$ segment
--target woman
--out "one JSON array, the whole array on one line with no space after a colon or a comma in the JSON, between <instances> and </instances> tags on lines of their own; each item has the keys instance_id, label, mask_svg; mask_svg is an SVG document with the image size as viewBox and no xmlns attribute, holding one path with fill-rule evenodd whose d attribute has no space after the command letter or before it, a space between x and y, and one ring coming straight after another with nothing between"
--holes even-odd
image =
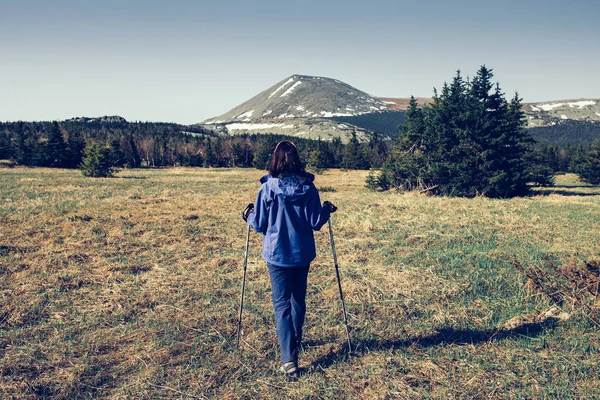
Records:
<instances>
[{"instance_id":1,"label":"woman","mask_svg":"<svg viewBox=\"0 0 600 400\"><path fill-rule=\"evenodd\" d=\"M336 207L328 201L321 205L318 191L313 183L314 175L306 172L301 162L295 145L290 141L284 140L277 144L269 166L269 174L261 178L262 185L258 193L254 207L247 216L247 221L253 229L263 234L262 258L266 260L272 286L272 298L276 319L276 329L283 364L279 371L289 375L298 373L298 352L301 341L306 309L305 299L309 266L316 256L316 251L313 230L318 230L328 221L331 212L335 212Z\"/></svg>"}]
</instances>

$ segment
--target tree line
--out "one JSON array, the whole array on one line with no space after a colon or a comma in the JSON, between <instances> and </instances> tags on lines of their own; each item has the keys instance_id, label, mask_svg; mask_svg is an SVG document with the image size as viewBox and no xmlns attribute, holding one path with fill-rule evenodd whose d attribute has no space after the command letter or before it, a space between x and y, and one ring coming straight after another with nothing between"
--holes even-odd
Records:
<instances>
[{"instance_id":1,"label":"tree line","mask_svg":"<svg viewBox=\"0 0 600 400\"><path fill-rule=\"evenodd\" d=\"M566 145L537 143L526 124L518 94L507 101L498 83L494 84L492 70L482 66L472 80L464 79L459 71L449 85L445 83L440 92L434 91L433 104L420 108L412 97L397 139L390 141L375 133L365 142L360 142L354 132L346 144L338 138L330 140L311 140L281 135L255 134L220 136L199 126L186 126L168 123L131 122L116 118L37 122L14 122L0 123L0 159L11 159L20 165L65 168L80 168L87 176L109 176L119 168L190 166L199 167L250 167L265 169L277 142L283 139L294 140L305 164L314 171L330 168L372 169L365 186L377 190L420 190L443 195L509 197L527 194L532 185L552 185L554 174L562 172L577 172L585 182L600 184L600 140L592 144Z\"/></svg>"},{"instance_id":2,"label":"tree line","mask_svg":"<svg viewBox=\"0 0 600 400\"><path fill-rule=\"evenodd\" d=\"M316 170L331 168L366 169L382 167L388 147L380 135L374 135L367 143L360 143L355 133L345 145L339 137L332 140L312 140L273 134L248 134L232 136L220 136L203 128L164 123L113 121L68 120L60 122L55 121L35 122L14 122L0 123L0 159L10 159L23 166L67 168L80 168L86 156L107 168L124 168L190 166L197 167L252 167L264 169L269 161L274 147L279 140L288 139L296 143L306 165Z\"/></svg>"}]
</instances>

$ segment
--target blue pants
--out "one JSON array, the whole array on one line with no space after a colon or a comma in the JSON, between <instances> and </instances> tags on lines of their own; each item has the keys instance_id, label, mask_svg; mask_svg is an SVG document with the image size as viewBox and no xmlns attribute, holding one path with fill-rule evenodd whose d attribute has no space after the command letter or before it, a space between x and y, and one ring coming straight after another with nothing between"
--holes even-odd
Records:
<instances>
[{"instance_id":1,"label":"blue pants","mask_svg":"<svg viewBox=\"0 0 600 400\"><path fill-rule=\"evenodd\" d=\"M302 330L304 322L306 310L306 300L305 302L309 266L292 268L288 267L280 267L267 263L272 285L272 299L275 313L276 323L276 330L281 352L282 363L285 363L298 360L298 347L302 338Z\"/></svg>"}]
</instances>

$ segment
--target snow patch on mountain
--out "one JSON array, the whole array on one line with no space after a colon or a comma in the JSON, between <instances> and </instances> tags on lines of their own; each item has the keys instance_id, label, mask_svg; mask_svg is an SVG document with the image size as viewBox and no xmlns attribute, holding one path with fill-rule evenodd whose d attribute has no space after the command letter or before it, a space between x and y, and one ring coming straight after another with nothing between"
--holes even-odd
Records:
<instances>
[{"instance_id":1,"label":"snow patch on mountain","mask_svg":"<svg viewBox=\"0 0 600 400\"><path fill-rule=\"evenodd\" d=\"M556 108L557 108L561 107L565 105L565 103L559 103L555 104L546 104L538 105L540 106L538 107L544 111L550 111Z\"/></svg>"},{"instance_id":2,"label":"snow patch on mountain","mask_svg":"<svg viewBox=\"0 0 600 400\"><path fill-rule=\"evenodd\" d=\"M231 124L227 124L226 127L229 130L255 130L275 128L289 129L294 127L294 125L288 125L281 123L233 123Z\"/></svg>"},{"instance_id":3,"label":"snow patch on mountain","mask_svg":"<svg viewBox=\"0 0 600 400\"><path fill-rule=\"evenodd\" d=\"M244 120L250 120L254 112L254 110L253 110L246 112L237 116L237 119Z\"/></svg>"},{"instance_id":4,"label":"snow patch on mountain","mask_svg":"<svg viewBox=\"0 0 600 400\"><path fill-rule=\"evenodd\" d=\"M321 111L321 115L325 118L338 117L353 116L356 114L346 113L335 113L327 111Z\"/></svg>"},{"instance_id":5,"label":"snow patch on mountain","mask_svg":"<svg viewBox=\"0 0 600 400\"><path fill-rule=\"evenodd\" d=\"M296 87L302 83L302 82L303 81L299 80L290 87L287 91L283 93L280 97L284 97L288 95L293 92L293 91Z\"/></svg>"},{"instance_id":6,"label":"snow patch on mountain","mask_svg":"<svg viewBox=\"0 0 600 400\"><path fill-rule=\"evenodd\" d=\"M582 100L582 101L562 103L558 103L542 104L535 106L531 104L531 109L534 111L540 111L540 109L544 111L551 111L557 108L568 106L572 108L578 107L577 108L581 109L588 106L592 106L596 104L596 101L590 100Z\"/></svg>"},{"instance_id":7,"label":"snow patch on mountain","mask_svg":"<svg viewBox=\"0 0 600 400\"><path fill-rule=\"evenodd\" d=\"M270 98L280 91L281 90L290 83L294 81L294 79L295 78L291 77L284 84L279 87L273 92L270 94L268 98Z\"/></svg>"},{"instance_id":8,"label":"snow patch on mountain","mask_svg":"<svg viewBox=\"0 0 600 400\"><path fill-rule=\"evenodd\" d=\"M570 103L568 103L569 106L573 108L574 107L582 108L588 106L595 105L596 103L595 101L587 100L586 101L582 101Z\"/></svg>"}]
</instances>

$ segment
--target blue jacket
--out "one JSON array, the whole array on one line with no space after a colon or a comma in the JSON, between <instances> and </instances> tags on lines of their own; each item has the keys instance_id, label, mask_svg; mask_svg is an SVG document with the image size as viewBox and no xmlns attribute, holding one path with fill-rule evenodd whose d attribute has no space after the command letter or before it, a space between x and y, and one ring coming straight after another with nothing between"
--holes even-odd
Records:
<instances>
[{"instance_id":1,"label":"blue jacket","mask_svg":"<svg viewBox=\"0 0 600 400\"><path fill-rule=\"evenodd\" d=\"M314 239L313 230L319 230L328 220L330 216L329 209L321 205L319 194L314 184L314 174L304 173L300 175L292 174L281 174L276 178L269 175L263 176L260 181L262 185L258 193L253 212L249 214L248 219L250 226L258 232L263 233L263 243L262 258L271 264L282 267L294 267L307 266L316 256L316 249Z\"/></svg>"}]
</instances>

